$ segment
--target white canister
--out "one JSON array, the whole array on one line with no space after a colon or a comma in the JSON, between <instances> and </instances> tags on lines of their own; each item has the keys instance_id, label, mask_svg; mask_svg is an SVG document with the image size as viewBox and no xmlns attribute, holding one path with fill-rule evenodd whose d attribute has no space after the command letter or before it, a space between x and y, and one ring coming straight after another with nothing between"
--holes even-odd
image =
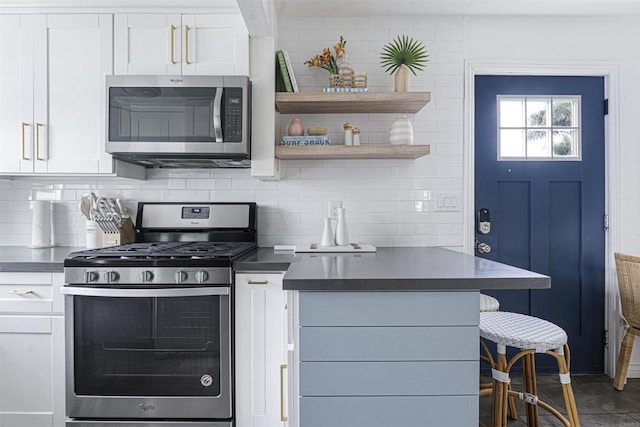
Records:
<instances>
[{"instance_id":1,"label":"white canister","mask_svg":"<svg viewBox=\"0 0 640 427\"><path fill-rule=\"evenodd\" d=\"M389 140L391 145L413 145L413 128L411 123L409 119L404 115L395 119L392 123Z\"/></svg>"},{"instance_id":2,"label":"white canister","mask_svg":"<svg viewBox=\"0 0 640 427\"><path fill-rule=\"evenodd\" d=\"M85 225L86 235L86 249L93 249L102 247L102 242L101 240L102 236L102 232L98 225L96 221L87 220Z\"/></svg>"},{"instance_id":3,"label":"white canister","mask_svg":"<svg viewBox=\"0 0 640 427\"><path fill-rule=\"evenodd\" d=\"M344 145L349 146L353 144L353 140L352 125L348 122L343 124L343 128L345 133L345 140Z\"/></svg>"}]
</instances>

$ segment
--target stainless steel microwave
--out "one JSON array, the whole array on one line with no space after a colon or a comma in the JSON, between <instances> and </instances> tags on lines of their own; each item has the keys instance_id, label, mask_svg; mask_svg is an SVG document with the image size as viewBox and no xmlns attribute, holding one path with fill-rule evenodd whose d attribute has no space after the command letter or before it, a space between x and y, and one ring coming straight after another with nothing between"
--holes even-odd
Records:
<instances>
[{"instance_id":1,"label":"stainless steel microwave","mask_svg":"<svg viewBox=\"0 0 640 427\"><path fill-rule=\"evenodd\" d=\"M250 167L251 84L247 76L149 76L115 75L106 77L107 116L106 121L106 150L116 159L151 167Z\"/></svg>"}]
</instances>

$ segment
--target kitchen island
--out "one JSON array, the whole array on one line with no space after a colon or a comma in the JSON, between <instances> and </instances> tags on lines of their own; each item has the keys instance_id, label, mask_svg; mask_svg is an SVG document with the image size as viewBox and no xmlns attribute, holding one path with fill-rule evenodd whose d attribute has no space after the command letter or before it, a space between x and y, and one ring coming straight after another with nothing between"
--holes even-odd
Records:
<instances>
[{"instance_id":1,"label":"kitchen island","mask_svg":"<svg viewBox=\"0 0 640 427\"><path fill-rule=\"evenodd\" d=\"M376 253L346 254L305 254L290 265L284 277L283 288L292 291L294 366L289 366L294 398L289 411L293 424L307 427L478 426L478 335L480 290L499 289L530 289L550 287L550 277L491 261L440 248L379 248Z\"/></svg>"}]
</instances>

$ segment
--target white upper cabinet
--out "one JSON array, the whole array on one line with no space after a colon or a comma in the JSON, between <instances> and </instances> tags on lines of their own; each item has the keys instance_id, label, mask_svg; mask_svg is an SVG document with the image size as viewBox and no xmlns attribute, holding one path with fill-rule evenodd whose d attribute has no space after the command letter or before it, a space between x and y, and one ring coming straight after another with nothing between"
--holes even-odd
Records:
<instances>
[{"instance_id":1,"label":"white upper cabinet","mask_svg":"<svg viewBox=\"0 0 640 427\"><path fill-rule=\"evenodd\" d=\"M33 119L33 17L29 16L9 15L0 15L0 172L20 173L33 171L33 146L32 133Z\"/></svg>"},{"instance_id":2,"label":"white upper cabinet","mask_svg":"<svg viewBox=\"0 0 640 427\"><path fill-rule=\"evenodd\" d=\"M104 77L112 72L112 16L108 14L58 14L54 15L0 15L0 134L0 173L51 173L55 174L80 173L111 173L113 161L104 148Z\"/></svg>"},{"instance_id":3,"label":"white upper cabinet","mask_svg":"<svg viewBox=\"0 0 640 427\"><path fill-rule=\"evenodd\" d=\"M114 19L114 74L147 75L249 75L249 36L241 14L194 14L190 15L172 14L115 14Z\"/></svg>"}]
</instances>

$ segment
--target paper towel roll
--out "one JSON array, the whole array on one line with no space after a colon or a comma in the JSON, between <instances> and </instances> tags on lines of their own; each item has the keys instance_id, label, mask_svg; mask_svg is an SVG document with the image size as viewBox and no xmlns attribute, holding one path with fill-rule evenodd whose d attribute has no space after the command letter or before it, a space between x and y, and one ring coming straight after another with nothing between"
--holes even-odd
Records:
<instances>
[{"instance_id":1,"label":"paper towel roll","mask_svg":"<svg viewBox=\"0 0 640 427\"><path fill-rule=\"evenodd\" d=\"M36 200L32 202L33 215L32 220L32 238L30 247L35 248L45 248L53 246L52 235L52 207L50 201Z\"/></svg>"}]
</instances>

